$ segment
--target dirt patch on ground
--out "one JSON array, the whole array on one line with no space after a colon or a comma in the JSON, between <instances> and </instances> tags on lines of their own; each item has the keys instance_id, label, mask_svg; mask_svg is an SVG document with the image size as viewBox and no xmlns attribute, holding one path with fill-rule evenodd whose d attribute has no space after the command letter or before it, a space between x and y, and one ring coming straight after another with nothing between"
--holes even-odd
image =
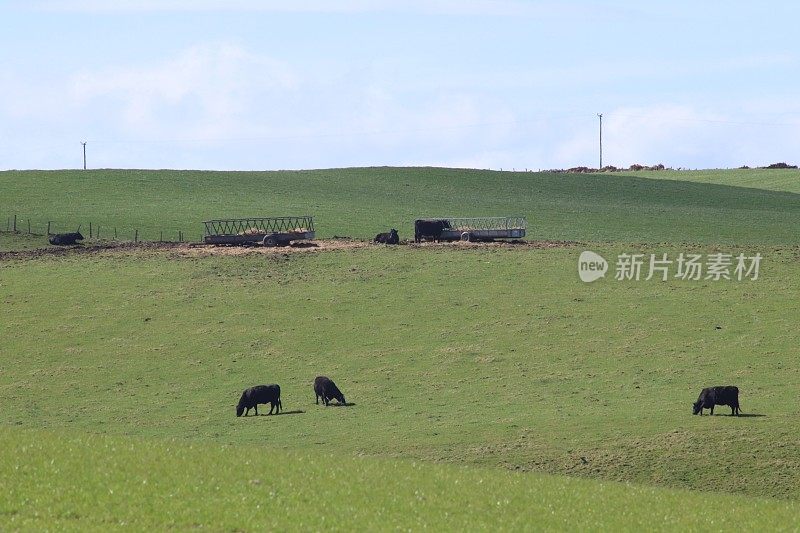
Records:
<instances>
[{"instance_id":1,"label":"dirt patch on ground","mask_svg":"<svg viewBox=\"0 0 800 533\"><path fill-rule=\"evenodd\" d=\"M29 249L16 251L6 251L0 252L0 261L37 259L38 258L53 258L80 255L89 255L107 252L112 253L130 252L142 250L151 250L172 249L179 246L185 246L185 244L171 243L129 243L98 243L87 245L63 246L52 246L44 248Z\"/></svg>"},{"instance_id":2,"label":"dirt patch on ground","mask_svg":"<svg viewBox=\"0 0 800 533\"><path fill-rule=\"evenodd\" d=\"M581 246L582 243L575 241L528 240L515 240L511 241L481 242L466 242L462 241L444 242L425 242L419 243L409 242L405 244L412 248L446 248L469 249L494 248L509 249L532 249L567 248Z\"/></svg>"},{"instance_id":3,"label":"dirt patch on ground","mask_svg":"<svg viewBox=\"0 0 800 533\"><path fill-rule=\"evenodd\" d=\"M307 253L389 246L365 241L339 238L292 243L288 246L274 247L252 246L220 246L191 243L160 243L156 242L136 243L127 242L123 243L94 243L86 245L59 247L55 246L28 250L0 252L0 261L25 260L99 254L105 255L130 254L145 252L164 253L176 258L191 258L217 256L235 256ZM573 241L522 241L479 243L457 242L426 242L422 243L404 242L399 245L415 249L478 249L482 248L531 249L539 249L573 247L581 244Z\"/></svg>"},{"instance_id":4,"label":"dirt patch on ground","mask_svg":"<svg viewBox=\"0 0 800 533\"><path fill-rule=\"evenodd\" d=\"M253 246L239 246L189 245L170 250L175 254L182 257L234 256L253 255L267 255L284 254L305 253L362 248L372 246L369 242L354 240L333 239L329 240L322 240L295 242L287 246L275 247Z\"/></svg>"}]
</instances>

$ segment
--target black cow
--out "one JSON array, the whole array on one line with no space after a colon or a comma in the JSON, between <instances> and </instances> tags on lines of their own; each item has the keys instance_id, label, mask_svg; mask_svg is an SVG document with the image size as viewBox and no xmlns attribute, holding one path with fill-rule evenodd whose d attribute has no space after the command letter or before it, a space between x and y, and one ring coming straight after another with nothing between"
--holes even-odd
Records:
<instances>
[{"instance_id":1,"label":"black cow","mask_svg":"<svg viewBox=\"0 0 800 533\"><path fill-rule=\"evenodd\" d=\"M325 405L329 405L330 400L335 399L341 404L347 404L344 396L333 381L329 378L325 376L317 376L314 381L314 388L316 404L319 404L319 398L321 397Z\"/></svg>"},{"instance_id":2,"label":"black cow","mask_svg":"<svg viewBox=\"0 0 800 533\"><path fill-rule=\"evenodd\" d=\"M381 243L393 245L399 244L399 237L398 233L396 229L392 229L387 233L378 233L374 239L374 243Z\"/></svg>"},{"instance_id":3,"label":"black cow","mask_svg":"<svg viewBox=\"0 0 800 533\"><path fill-rule=\"evenodd\" d=\"M255 408L255 414L258 415L257 404L263 404L270 403L271 407L269 413L272 414L274 408L277 415L282 407L280 396L280 387L275 383L270 385L260 385L248 388L242 394L237 406L236 411L237 418L243 415L247 416L251 408Z\"/></svg>"},{"instance_id":4,"label":"black cow","mask_svg":"<svg viewBox=\"0 0 800 533\"><path fill-rule=\"evenodd\" d=\"M50 244L55 245L73 245L78 244L76 241L84 239L83 235L79 232L75 232L73 233L68 233L56 234L50 235L48 239Z\"/></svg>"},{"instance_id":5,"label":"black cow","mask_svg":"<svg viewBox=\"0 0 800 533\"><path fill-rule=\"evenodd\" d=\"M714 405L727 405L731 407L731 416L740 414L738 395L740 390L735 386L714 386L716 387L703 388L698 399L693 405L693 414L698 414L702 415L703 408L710 408L710 414L713 415Z\"/></svg>"},{"instance_id":6,"label":"black cow","mask_svg":"<svg viewBox=\"0 0 800 533\"><path fill-rule=\"evenodd\" d=\"M420 243L423 239L427 239L437 241L441 240L441 235L444 230L452 227L447 219L419 219L415 221L415 242Z\"/></svg>"}]
</instances>

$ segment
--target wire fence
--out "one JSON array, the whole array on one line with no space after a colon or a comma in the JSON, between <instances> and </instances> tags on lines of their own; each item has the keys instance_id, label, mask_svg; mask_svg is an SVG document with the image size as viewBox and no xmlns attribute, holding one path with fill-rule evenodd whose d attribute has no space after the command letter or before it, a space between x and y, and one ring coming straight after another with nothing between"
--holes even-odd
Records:
<instances>
[{"instance_id":1,"label":"wire fence","mask_svg":"<svg viewBox=\"0 0 800 533\"><path fill-rule=\"evenodd\" d=\"M0 218L0 230L10 234L20 234L47 237L54 234L80 232L86 239L98 241L137 242L191 242L190 234L182 228L158 228L144 226L140 228L123 227L112 224L101 224L91 221L77 223L60 220L50 220L39 217L27 217L14 214ZM202 232L197 230L198 241L202 241Z\"/></svg>"}]
</instances>

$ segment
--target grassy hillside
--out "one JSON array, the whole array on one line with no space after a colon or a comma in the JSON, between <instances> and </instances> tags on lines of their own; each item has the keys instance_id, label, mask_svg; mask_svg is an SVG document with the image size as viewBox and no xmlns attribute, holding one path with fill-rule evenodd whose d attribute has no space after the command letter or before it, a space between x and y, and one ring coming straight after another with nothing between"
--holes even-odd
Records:
<instances>
[{"instance_id":1,"label":"grassy hillside","mask_svg":"<svg viewBox=\"0 0 800 533\"><path fill-rule=\"evenodd\" d=\"M761 189L796 193L800 193L800 170L796 169L726 169L722 170L665 171L620 172L620 175L657 179L687 181L702 183Z\"/></svg>"},{"instance_id":2,"label":"grassy hillside","mask_svg":"<svg viewBox=\"0 0 800 533\"><path fill-rule=\"evenodd\" d=\"M209 256L197 248L159 250L151 248L0 255L0 449L0 529L105 529L126 525L141 529L325 529L478 529L790 529L797 526L800 477L799 369L797 363L800 270L799 195L790 171L757 171L580 175L421 169L374 168L292 172L92 171L0 172L0 230L12 213L41 232L49 219L57 231L101 226L101 237L131 238L135 227L143 239L201 236L203 218L313 213L319 236L347 235L364 238L394 226L408 239L413 218L426 215L527 215L531 239L576 240L587 244L545 248L519 245L361 246L322 252L290 248L240 255ZM614 259L622 253L762 253L758 281L614 281ZM285 415L235 418L233 408L244 386L281 383ZM691 416L690 406L703 386L738 384L744 416ZM311 382L318 373L333 376L353 406L315 406ZM576 275L577 258L585 248L598 252L613 263L605 279L586 285ZM27 250L47 245L43 237L1 233L0 250Z\"/></svg>"},{"instance_id":3,"label":"grassy hillside","mask_svg":"<svg viewBox=\"0 0 800 533\"><path fill-rule=\"evenodd\" d=\"M800 385L796 361L798 301L799 249L758 248L766 258L757 282L579 282L575 270L581 248L551 249L464 247L375 247L337 252L181 258L173 254L83 256L1 263L0 301L4 307L0 349L4 355L0 369L0 426L150 437L171 437L253 447L260 454L274 448L438 461L785 498L800 498L799 397L788 393ZM233 407L245 385L279 382L288 416L236 419ZM690 407L702 386L738 384L745 417L691 416ZM354 406L338 408L315 406L310 382L318 373L333 376ZM594 248L609 258L624 248Z\"/></svg>"},{"instance_id":4,"label":"grassy hillside","mask_svg":"<svg viewBox=\"0 0 800 533\"><path fill-rule=\"evenodd\" d=\"M0 224L5 226L12 215L19 215L19 227L26 230L28 218L41 233L52 220L54 231L71 231L80 224L85 232L90 224L101 227L101 237L110 237L116 227L120 237L132 239L136 228L144 239L176 238L179 230L195 241L203 233L202 219L301 214L315 214L319 237L342 235L367 238L390 227L399 228L402 238L411 237L413 219L423 216L525 215L529 220L529 238L540 239L634 242L760 243L779 244L797 243L800 195L793 192L753 189L747 174L732 173L734 186L716 184L715 172L685 181L658 179L671 175L680 179L684 174L648 172L645 177L617 174L594 175L502 172L429 168L361 168L287 172L227 172L107 170L85 171L12 171L0 173ZM762 174L752 170L755 182L767 183Z\"/></svg>"},{"instance_id":5,"label":"grassy hillside","mask_svg":"<svg viewBox=\"0 0 800 533\"><path fill-rule=\"evenodd\" d=\"M581 531L601 529L619 531L700 530L790 530L800 519L797 503L754 499L711 493L699 498L695 493L536 475L522 475L487 469L466 469L409 462L351 458L339 453L296 453L260 448L135 439L0 430L0 477L5 495L0 501L0 527L4 530L122 530L209 529L216 531L308 530L349 531L416 530L451 531L544 530Z\"/></svg>"}]
</instances>

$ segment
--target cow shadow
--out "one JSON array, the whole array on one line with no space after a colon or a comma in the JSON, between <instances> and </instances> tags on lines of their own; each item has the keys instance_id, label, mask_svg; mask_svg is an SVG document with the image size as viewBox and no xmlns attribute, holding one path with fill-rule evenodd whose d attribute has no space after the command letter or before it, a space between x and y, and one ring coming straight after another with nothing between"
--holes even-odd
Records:
<instances>
[{"instance_id":1,"label":"cow shadow","mask_svg":"<svg viewBox=\"0 0 800 533\"><path fill-rule=\"evenodd\" d=\"M352 402L348 402L346 403L328 403L330 404L326 407L351 407L357 405L357 404Z\"/></svg>"},{"instance_id":2,"label":"cow shadow","mask_svg":"<svg viewBox=\"0 0 800 533\"><path fill-rule=\"evenodd\" d=\"M288 247L295 248L315 248L320 246L316 243L312 242L291 242Z\"/></svg>"},{"instance_id":3,"label":"cow shadow","mask_svg":"<svg viewBox=\"0 0 800 533\"><path fill-rule=\"evenodd\" d=\"M299 414L303 414L306 412L303 410L294 410L290 411L282 411L278 413L268 414L260 414L257 416L273 416L290 415Z\"/></svg>"},{"instance_id":4,"label":"cow shadow","mask_svg":"<svg viewBox=\"0 0 800 533\"><path fill-rule=\"evenodd\" d=\"M741 413L737 415L719 413L714 415L708 414L704 416L723 417L746 418L763 417L768 416L764 414L750 413Z\"/></svg>"}]
</instances>

